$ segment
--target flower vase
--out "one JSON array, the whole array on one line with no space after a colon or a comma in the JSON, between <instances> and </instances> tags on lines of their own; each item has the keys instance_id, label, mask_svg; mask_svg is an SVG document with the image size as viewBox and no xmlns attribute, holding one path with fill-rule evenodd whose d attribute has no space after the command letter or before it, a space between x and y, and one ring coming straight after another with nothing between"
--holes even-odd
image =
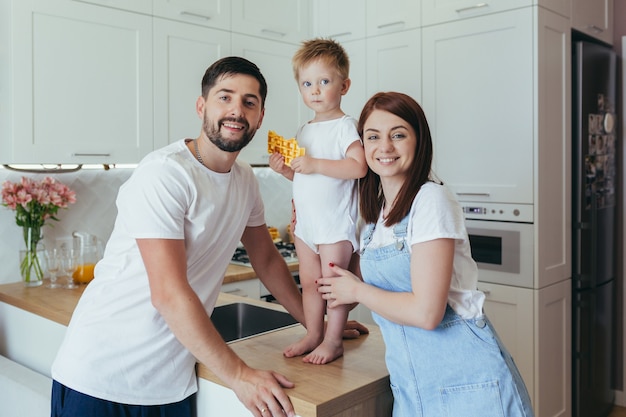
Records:
<instances>
[{"instance_id":1,"label":"flower vase","mask_svg":"<svg viewBox=\"0 0 626 417\"><path fill-rule=\"evenodd\" d=\"M34 226L32 227L23 227L23 236L26 249L20 250L20 271L23 283L27 287L33 287L41 285L43 282L44 273L41 262L43 258L43 249L39 243L42 238L41 227Z\"/></svg>"}]
</instances>

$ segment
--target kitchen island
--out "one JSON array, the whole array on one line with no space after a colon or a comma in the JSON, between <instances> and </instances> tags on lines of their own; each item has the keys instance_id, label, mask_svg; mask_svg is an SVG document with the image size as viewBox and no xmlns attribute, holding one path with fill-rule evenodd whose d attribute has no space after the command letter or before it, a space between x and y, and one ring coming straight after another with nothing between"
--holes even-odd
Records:
<instances>
[{"instance_id":1,"label":"kitchen island","mask_svg":"<svg viewBox=\"0 0 626 417\"><path fill-rule=\"evenodd\" d=\"M345 353L343 357L327 365L312 365L303 363L300 358L285 358L282 354L283 348L299 339L305 333L300 325L231 343L230 347L251 367L274 370L285 375L295 383L296 387L287 391L298 414L304 417L390 416L392 400L388 375L384 362L384 344L378 328L370 325L370 333L355 340L345 341ZM72 290L64 289L51 289L44 287L26 288L19 282L0 285L0 354L12 360L49 377L49 368L63 337L67 325L84 287ZM215 415L246 416L250 413L238 402L233 392L222 384L209 369L199 364L197 370L200 388L198 394L198 417ZM259 305L267 308L282 310L280 305L222 293L218 300L218 305L240 302ZM235 273L242 273L236 267Z\"/></svg>"}]
</instances>

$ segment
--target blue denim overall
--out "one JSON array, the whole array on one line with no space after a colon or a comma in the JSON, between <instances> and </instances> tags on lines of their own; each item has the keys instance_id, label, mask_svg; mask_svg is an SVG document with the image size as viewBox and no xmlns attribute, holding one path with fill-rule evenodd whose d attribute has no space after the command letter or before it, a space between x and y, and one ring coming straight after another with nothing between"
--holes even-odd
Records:
<instances>
[{"instance_id":1,"label":"blue denim overall","mask_svg":"<svg viewBox=\"0 0 626 417\"><path fill-rule=\"evenodd\" d=\"M533 417L529 394L510 355L501 342L486 316L473 319L463 319L448 305L442 321L436 329L428 330L394 323L374 313L373 318L380 327L386 346L386 362L390 376L391 387L394 398L393 417ZM388 291L403 292L411 291L410 264L410 254L406 240L408 216L394 227L395 244L377 248L368 248L374 229L374 224L368 225L364 234L360 264L364 282Z\"/></svg>"}]
</instances>

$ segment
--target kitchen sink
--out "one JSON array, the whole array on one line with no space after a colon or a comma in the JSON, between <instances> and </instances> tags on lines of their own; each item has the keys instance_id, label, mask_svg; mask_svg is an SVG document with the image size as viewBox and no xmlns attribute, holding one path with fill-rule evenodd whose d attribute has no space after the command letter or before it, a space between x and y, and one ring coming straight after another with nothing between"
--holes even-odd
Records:
<instances>
[{"instance_id":1,"label":"kitchen sink","mask_svg":"<svg viewBox=\"0 0 626 417\"><path fill-rule=\"evenodd\" d=\"M215 307L211 316L211 319L217 330L227 343L244 339L299 324L292 316L285 312L262 307L256 305L244 303L234 303L221 306Z\"/></svg>"}]
</instances>

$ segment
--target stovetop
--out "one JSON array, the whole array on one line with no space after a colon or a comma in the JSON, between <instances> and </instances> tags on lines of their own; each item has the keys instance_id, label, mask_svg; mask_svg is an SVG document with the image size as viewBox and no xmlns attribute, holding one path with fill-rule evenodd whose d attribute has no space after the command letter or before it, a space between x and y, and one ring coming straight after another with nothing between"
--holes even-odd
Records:
<instances>
[{"instance_id":1,"label":"stovetop","mask_svg":"<svg viewBox=\"0 0 626 417\"><path fill-rule=\"evenodd\" d=\"M293 243L281 242L275 242L275 245L279 252L283 257L286 263L289 264L297 263L298 261L295 249L295 245ZM241 265L250 267L251 265L245 248L241 246L236 248L235 253L234 253L230 262L232 264Z\"/></svg>"}]
</instances>

